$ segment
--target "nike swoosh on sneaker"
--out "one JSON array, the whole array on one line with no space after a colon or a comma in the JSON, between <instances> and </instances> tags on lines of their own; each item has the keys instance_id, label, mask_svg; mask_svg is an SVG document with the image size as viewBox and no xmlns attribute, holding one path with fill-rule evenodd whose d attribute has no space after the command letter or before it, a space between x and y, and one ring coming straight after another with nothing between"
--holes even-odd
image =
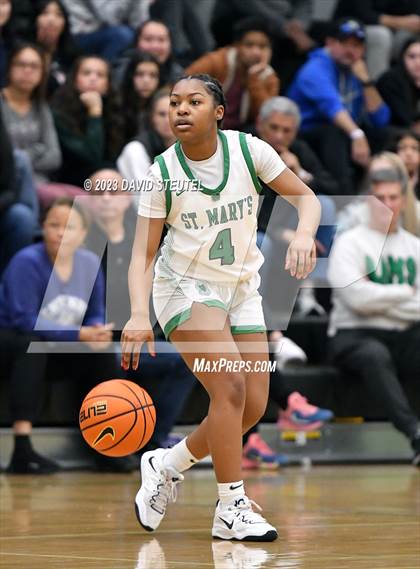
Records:
<instances>
[{"instance_id":1,"label":"nike swoosh on sneaker","mask_svg":"<svg viewBox=\"0 0 420 569\"><path fill-rule=\"evenodd\" d=\"M227 529L232 529L234 521L230 522L230 523L225 520L219 516L219 519L229 528Z\"/></svg>"},{"instance_id":2,"label":"nike swoosh on sneaker","mask_svg":"<svg viewBox=\"0 0 420 569\"><path fill-rule=\"evenodd\" d=\"M230 485L229 489L231 490L235 490L241 487L242 485L243 487L243 482L241 482L241 483L235 486L234 485Z\"/></svg>"},{"instance_id":3,"label":"nike swoosh on sneaker","mask_svg":"<svg viewBox=\"0 0 420 569\"><path fill-rule=\"evenodd\" d=\"M157 472L157 471L152 462L155 458L154 456L153 456L149 458L148 461L150 465L155 472Z\"/></svg>"}]
</instances>

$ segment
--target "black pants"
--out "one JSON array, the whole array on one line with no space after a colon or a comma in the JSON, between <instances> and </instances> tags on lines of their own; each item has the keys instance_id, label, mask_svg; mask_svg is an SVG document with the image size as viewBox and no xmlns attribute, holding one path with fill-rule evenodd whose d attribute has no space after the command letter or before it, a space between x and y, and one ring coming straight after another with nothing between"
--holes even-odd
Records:
<instances>
[{"instance_id":1,"label":"black pants","mask_svg":"<svg viewBox=\"0 0 420 569\"><path fill-rule=\"evenodd\" d=\"M300 136L310 145L312 149L318 156L325 167L338 183L339 187L340 195L352 195L358 193L358 184L360 183L365 170L352 161L351 150L351 142L347 134L341 129L333 124L329 124L316 127L307 131L301 132ZM371 153L374 154L383 150L388 140L389 134L388 130L384 128L374 128L367 126L362 126L366 135L371 149Z\"/></svg>"},{"instance_id":2,"label":"black pants","mask_svg":"<svg viewBox=\"0 0 420 569\"><path fill-rule=\"evenodd\" d=\"M46 378L75 378L75 390L79 391L81 401L86 393L96 384L119 376L115 354L102 352L95 352L86 347L85 352L73 354L63 353L27 353L28 346L31 341L37 341L41 339L33 334L25 334L3 329L0 333L0 368L5 371L10 381L10 405L12 421L23 420L34 422L38 416L43 404L46 382ZM75 416L75 424L79 417Z\"/></svg>"},{"instance_id":3,"label":"black pants","mask_svg":"<svg viewBox=\"0 0 420 569\"><path fill-rule=\"evenodd\" d=\"M353 374L362 379L366 387L366 396L374 398L384 406L390 419L395 427L411 439L416 433L419 421L417 416L411 408L401 384L410 381L420 383L420 323L404 331L391 331L379 329L362 329L340 330L330 343L330 352L334 364L347 374Z\"/></svg>"}]
</instances>

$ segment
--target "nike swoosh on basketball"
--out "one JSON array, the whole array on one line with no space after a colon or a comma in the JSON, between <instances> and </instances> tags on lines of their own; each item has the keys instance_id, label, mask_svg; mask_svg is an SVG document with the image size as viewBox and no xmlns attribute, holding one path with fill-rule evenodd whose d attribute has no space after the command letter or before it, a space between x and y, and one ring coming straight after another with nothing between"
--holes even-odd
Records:
<instances>
[{"instance_id":1,"label":"nike swoosh on basketball","mask_svg":"<svg viewBox=\"0 0 420 569\"><path fill-rule=\"evenodd\" d=\"M115 432L113 427L111 426L107 426L101 431L93 443L93 446L96 446L105 436L110 435L113 441L115 438Z\"/></svg>"},{"instance_id":2,"label":"nike swoosh on basketball","mask_svg":"<svg viewBox=\"0 0 420 569\"><path fill-rule=\"evenodd\" d=\"M219 519L230 529L232 529L234 521L230 522L230 523L225 520L219 516Z\"/></svg>"}]
</instances>

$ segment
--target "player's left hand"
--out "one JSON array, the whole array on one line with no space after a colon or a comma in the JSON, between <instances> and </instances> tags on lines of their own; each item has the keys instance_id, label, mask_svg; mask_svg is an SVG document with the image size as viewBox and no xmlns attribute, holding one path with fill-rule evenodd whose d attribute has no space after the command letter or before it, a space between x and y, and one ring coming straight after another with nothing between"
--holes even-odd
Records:
<instances>
[{"instance_id":1,"label":"player's left hand","mask_svg":"<svg viewBox=\"0 0 420 569\"><path fill-rule=\"evenodd\" d=\"M316 245L312 236L309 232L297 231L288 248L285 265L285 269L290 271L291 276L295 277L298 279L304 279L312 272L315 267L316 261Z\"/></svg>"}]
</instances>

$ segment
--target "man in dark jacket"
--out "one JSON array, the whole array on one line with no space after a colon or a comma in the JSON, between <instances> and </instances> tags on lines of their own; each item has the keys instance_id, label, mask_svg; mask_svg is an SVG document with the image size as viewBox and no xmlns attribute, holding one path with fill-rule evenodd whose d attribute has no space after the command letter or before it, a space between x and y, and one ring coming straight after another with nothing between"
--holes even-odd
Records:
<instances>
[{"instance_id":1,"label":"man in dark jacket","mask_svg":"<svg viewBox=\"0 0 420 569\"><path fill-rule=\"evenodd\" d=\"M319 256L328 256L335 230L335 205L330 197L339 193L338 185L332 177L325 169L313 151L306 142L297 138L301 118L298 106L287 97L273 97L262 105L257 120L257 130L258 136L273 147L291 170L318 195L322 206L321 226L318 230L316 237ZM278 308L279 313L285 314L287 319L294 302L298 286L281 271L276 270L280 267L279 259L284 257L289 243L294 235L293 229L297 220L294 208L281 199L281 207L276 207L276 194L264 184L264 199L258 216L258 228L260 232L267 232L270 236L270 241L264 240L262 248L266 261L261 272L263 296L268 306ZM305 313L315 312L319 314L324 312L316 300L309 278L299 295L299 310ZM325 267L319 263L311 276L313 286L315 281L326 281ZM278 305L278 288L282 291L281 306ZM272 323L282 328L285 323L281 320ZM274 278L277 283L281 283L280 287L271 286ZM270 246L271 239L276 246ZM273 270L274 265L278 268Z\"/></svg>"}]
</instances>

